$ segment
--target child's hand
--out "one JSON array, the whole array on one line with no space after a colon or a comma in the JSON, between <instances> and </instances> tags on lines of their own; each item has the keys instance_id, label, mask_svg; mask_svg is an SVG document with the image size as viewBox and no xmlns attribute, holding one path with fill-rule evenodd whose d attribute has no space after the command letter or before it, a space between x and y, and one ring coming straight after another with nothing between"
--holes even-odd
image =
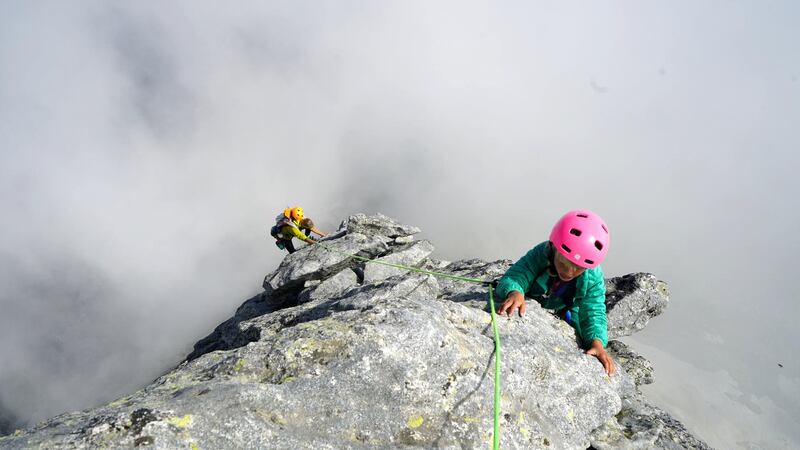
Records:
<instances>
[{"instance_id":1,"label":"child's hand","mask_svg":"<svg viewBox=\"0 0 800 450\"><path fill-rule=\"evenodd\" d=\"M510 317L511 314L518 308L520 317L524 316L525 311L526 307L524 296L523 294L517 291L513 291L509 293L505 301L501 306L499 310L500 315L506 314Z\"/></svg>"},{"instance_id":2,"label":"child's hand","mask_svg":"<svg viewBox=\"0 0 800 450\"><path fill-rule=\"evenodd\" d=\"M596 339L592 341L592 346L585 353L589 355L595 356L601 363L609 376L613 375L615 371L615 368L613 360L603 346L602 342Z\"/></svg>"}]
</instances>

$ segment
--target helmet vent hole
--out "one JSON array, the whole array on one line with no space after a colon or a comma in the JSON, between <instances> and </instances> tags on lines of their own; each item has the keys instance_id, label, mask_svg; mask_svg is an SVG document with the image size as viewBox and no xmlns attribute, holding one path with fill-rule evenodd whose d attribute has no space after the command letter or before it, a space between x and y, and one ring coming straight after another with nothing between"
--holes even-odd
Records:
<instances>
[{"instance_id":1,"label":"helmet vent hole","mask_svg":"<svg viewBox=\"0 0 800 450\"><path fill-rule=\"evenodd\" d=\"M581 230L580 230L573 228L570 230L570 234L577 236L581 236L582 233Z\"/></svg>"},{"instance_id":2,"label":"helmet vent hole","mask_svg":"<svg viewBox=\"0 0 800 450\"><path fill-rule=\"evenodd\" d=\"M609 233L607 228L605 224L601 224L602 229L608 234Z\"/></svg>"},{"instance_id":3,"label":"helmet vent hole","mask_svg":"<svg viewBox=\"0 0 800 450\"><path fill-rule=\"evenodd\" d=\"M593 265L594 263L594 261L593 260L585 259L584 262L590 265Z\"/></svg>"},{"instance_id":4,"label":"helmet vent hole","mask_svg":"<svg viewBox=\"0 0 800 450\"><path fill-rule=\"evenodd\" d=\"M563 249L568 253L572 253L570 248L563 244L561 245L562 249Z\"/></svg>"},{"instance_id":5,"label":"helmet vent hole","mask_svg":"<svg viewBox=\"0 0 800 450\"><path fill-rule=\"evenodd\" d=\"M580 213L582 214L577 214L577 217L586 218L588 218L588 215L584 214Z\"/></svg>"},{"instance_id":6,"label":"helmet vent hole","mask_svg":"<svg viewBox=\"0 0 800 450\"><path fill-rule=\"evenodd\" d=\"M603 247L603 244L599 241L595 241L594 244L596 248L600 251L602 251Z\"/></svg>"}]
</instances>

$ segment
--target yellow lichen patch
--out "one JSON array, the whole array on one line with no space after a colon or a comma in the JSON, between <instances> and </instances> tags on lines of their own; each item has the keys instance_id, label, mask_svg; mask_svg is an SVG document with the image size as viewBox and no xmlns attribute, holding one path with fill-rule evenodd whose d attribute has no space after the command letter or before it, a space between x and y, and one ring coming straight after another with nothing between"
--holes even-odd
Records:
<instances>
[{"instance_id":1,"label":"yellow lichen patch","mask_svg":"<svg viewBox=\"0 0 800 450\"><path fill-rule=\"evenodd\" d=\"M278 425L287 425L288 421L284 417L278 413L269 411L261 410L259 408L256 412L260 417L266 421L268 421Z\"/></svg>"},{"instance_id":2,"label":"yellow lichen patch","mask_svg":"<svg viewBox=\"0 0 800 450\"><path fill-rule=\"evenodd\" d=\"M278 384L282 384L291 382L296 380L296 377L290 375L286 375L278 381Z\"/></svg>"},{"instance_id":3,"label":"yellow lichen patch","mask_svg":"<svg viewBox=\"0 0 800 450\"><path fill-rule=\"evenodd\" d=\"M288 423L288 421L286 419L279 415L276 415L272 417L272 422L278 425L287 425Z\"/></svg>"},{"instance_id":4,"label":"yellow lichen patch","mask_svg":"<svg viewBox=\"0 0 800 450\"><path fill-rule=\"evenodd\" d=\"M257 409L256 413L260 417L266 422L271 422L277 425L286 425L288 422L280 414L270 411L266 411L262 409Z\"/></svg>"},{"instance_id":5,"label":"yellow lichen patch","mask_svg":"<svg viewBox=\"0 0 800 450\"><path fill-rule=\"evenodd\" d=\"M557 346L553 348L556 353L560 353L564 352L564 350Z\"/></svg>"},{"instance_id":6,"label":"yellow lichen patch","mask_svg":"<svg viewBox=\"0 0 800 450\"><path fill-rule=\"evenodd\" d=\"M109 406L114 407L120 406L124 404L130 400L130 397L122 397L110 403Z\"/></svg>"},{"instance_id":7,"label":"yellow lichen patch","mask_svg":"<svg viewBox=\"0 0 800 450\"><path fill-rule=\"evenodd\" d=\"M478 366L473 362L467 359L465 359L460 361L458 366L458 370L464 372L468 372Z\"/></svg>"},{"instance_id":8,"label":"yellow lichen patch","mask_svg":"<svg viewBox=\"0 0 800 450\"><path fill-rule=\"evenodd\" d=\"M316 362L324 364L333 358L337 357L348 346L344 341L336 339L325 339L321 340L308 338L304 339L296 339L286 351L286 356L288 361L293 361L299 358L306 358Z\"/></svg>"},{"instance_id":9,"label":"yellow lichen patch","mask_svg":"<svg viewBox=\"0 0 800 450\"><path fill-rule=\"evenodd\" d=\"M407 424L408 427L414 429L420 427L424 422L424 420L422 416L413 416L408 419Z\"/></svg>"},{"instance_id":10,"label":"yellow lichen patch","mask_svg":"<svg viewBox=\"0 0 800 450\"><path fill-rule=\"evenodd\" d=\"M311 321L302 323L295 327L299 330L323 330L328 335L336 333L345 334L353 333L351 327L347 324L345 322L329 318L324 319Z\"/></svg>"},{"instance_id":11,"label":"yellow lichen patch","mask_svg":"<svg viewBox=\"0 0 800 450\"><path fill-rule=\"evenodd\" d=\"M280 425L287 425L288 423L286 419L280 415L276 413L271 416L270 420L274 423Z\"/></svg>"},{"instance_id":12,"label":"yellow lichen patch","mask_svg":"<svg viewBox=\"0 0 800 450\"><path fill-rule=\"evenodd\" d=\"M466 416L462 419L467 423L475 423L480 422L480 418L473 417L469 416Z\"/></svg>"},{"instance_id":13,"label":"yellow lichen patch","mask_svg":"<svg viewBox=\"0 0 800 450\"><path fill-rule=\"evenodd\" d=\"M527 428L523 428L525 427L521 428L520 427L520 431L525 438L528 439L530 438L530 430Z\"/></svg>"},{"instance_id":14,"label":"yellow lichen patch","mask_svg":"<svg viewBox=\"0 0 800 450\"><path fill-rule=\"evenodd\" d=\"M194 442L192 442L188 445L190 446L190 450L199 450L199 449L198 445Z\"/></svg>"},{"instance_id":15,"label":"yellow lichen patch","mask_svg":"<svg viewBox=\"0 0 800 450\"><path fill-rule=\"evenodd\" d=\"M241 371L244 366L246 362L245 359L241 358L236 362L236 363L233 369L235 373Z\"/></svg>"},{"instance_id":16,"label":"yellow lichen patch","mask_svg":"<svg viewBox=\"0 0 800 450\"><path fill-rule=\"evenodd\" d=\"M182 417L171 417L167 419L168 423L178 428L182 429L192 424L193 419L191 415L186 415Z\"/></svg>"},{"instance_id":17,"label":"yellow lichen patch","mask_svg":"<svg viewBox=\"0 0 800 450\"><path fill-rule=\"evenodd\" d=\"M567 412L567 418L569 422L573 422L574 420L574 411L571 407Z\"/></svg>"}]
</instances>

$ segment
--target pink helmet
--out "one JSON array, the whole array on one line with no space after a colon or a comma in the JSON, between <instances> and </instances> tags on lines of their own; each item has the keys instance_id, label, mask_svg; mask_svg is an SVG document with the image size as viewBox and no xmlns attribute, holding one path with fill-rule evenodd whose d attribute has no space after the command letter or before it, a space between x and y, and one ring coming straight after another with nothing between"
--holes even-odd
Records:
<instances>
[{"instance_id":1,"label":"pink helmet","mask_svg":"<svg viewBox=\"0 0 800 450\"><path fill-rule=\"evenodd\" d=\"M550 240L562 255L570 261L583 268L593 268L598 266L605 257L609 249L610 239L608 229L603 220L596 214L587 210L574 210L567 213L555 224L550 235Z\"/></svg>"}]
</instances>

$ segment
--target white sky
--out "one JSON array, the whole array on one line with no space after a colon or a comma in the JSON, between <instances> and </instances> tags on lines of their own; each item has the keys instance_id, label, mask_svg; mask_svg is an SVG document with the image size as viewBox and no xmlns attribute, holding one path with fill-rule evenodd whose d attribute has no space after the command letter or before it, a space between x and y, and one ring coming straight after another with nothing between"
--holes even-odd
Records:
<instances>
[{"instance_id":1,"label":"white sky","mask_svg":"<svg viewBox=\"0 0 800 450\"><path fill-rule=\"evenodd\" d=\"M800 370L795 320L800 313L794 279L800 220L796 206L800 105L800 7L794 2L422 2L237 2L235 11L216 2L5 2L0 5L0 317L0 403L31 421L103 402L146 384L188 353L192 345L260 289L262 277L281 260L266 232L274 215L288 204L301 204L323 229L333 229L347 214L381 212L422 228L441 258L515 259L547 236L551 225L565 210L589 207L604 217L612 231L612 248L604 267L608 276L646 270L669 282L673 300L667 312L634 338L658 369L651 395L716 448L790 448L800 445L800 432L791 419L800 416ZM754 433L735 437L730 427Z\"/></svg>"}]
</instances>

